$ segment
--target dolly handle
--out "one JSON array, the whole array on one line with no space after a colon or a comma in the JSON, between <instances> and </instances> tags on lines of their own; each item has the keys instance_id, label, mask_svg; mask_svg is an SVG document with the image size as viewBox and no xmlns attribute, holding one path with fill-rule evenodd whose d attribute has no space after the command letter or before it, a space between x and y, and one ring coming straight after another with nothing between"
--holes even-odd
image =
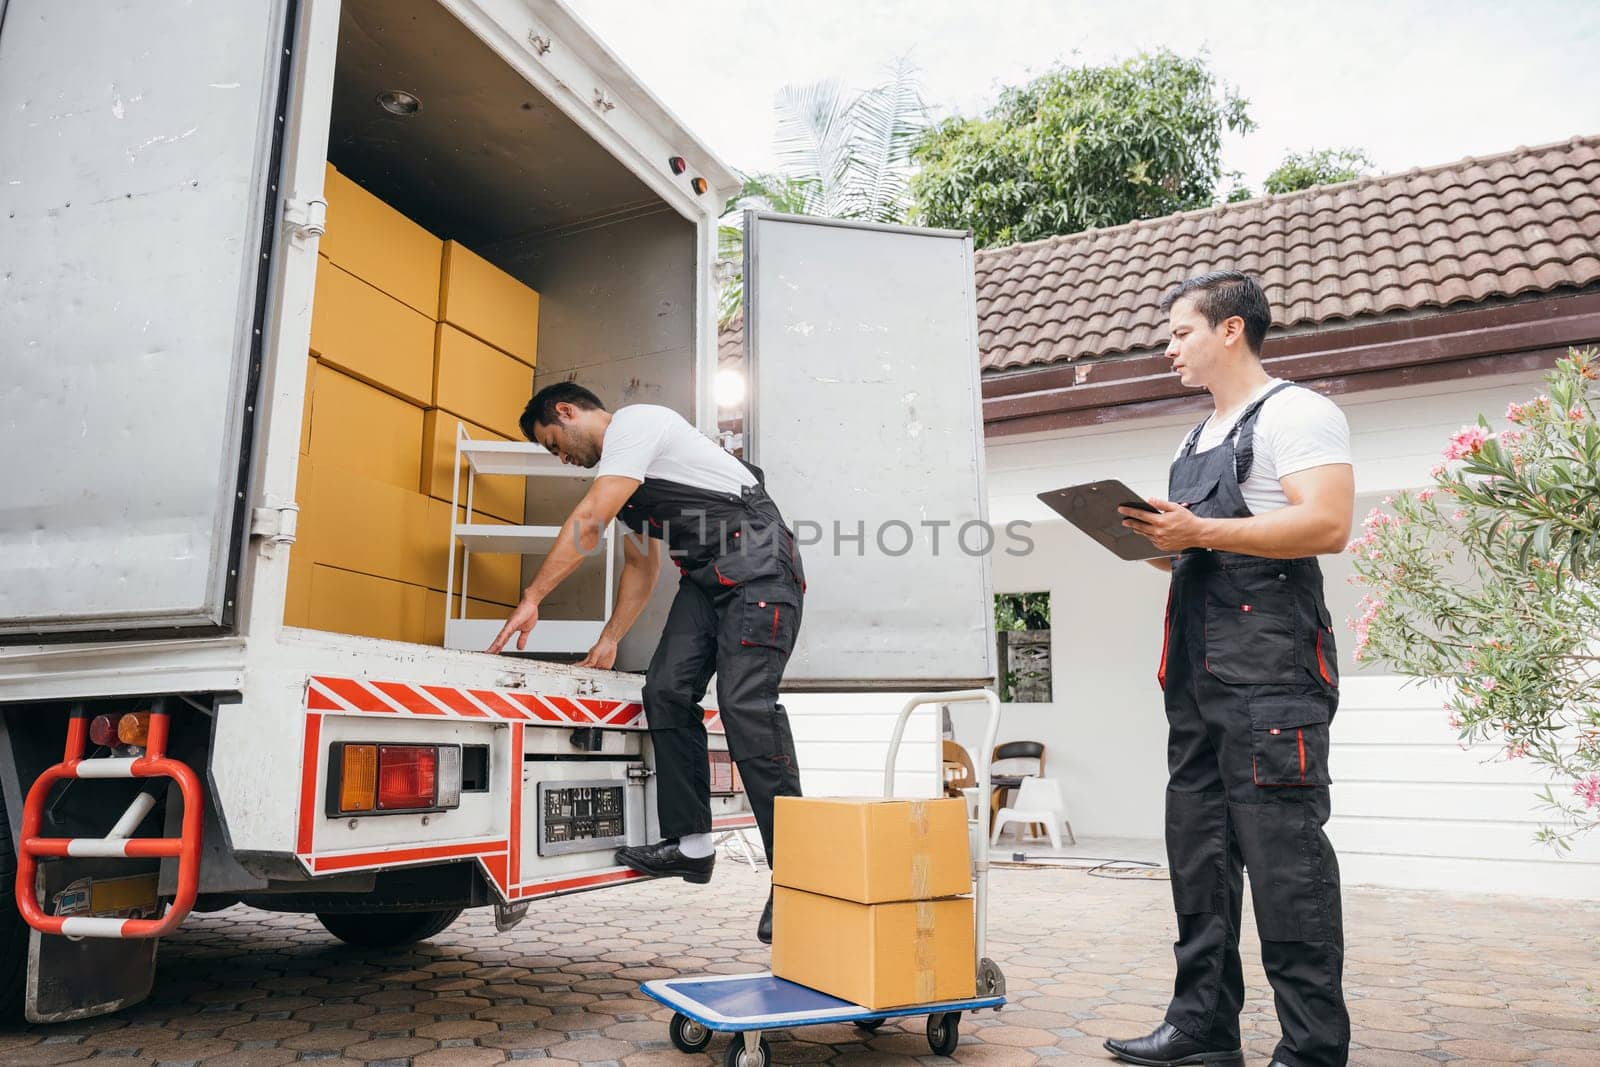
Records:
<instances>
[{"instance_id":1,"label":"dolly handle","mask_svg":"<svg viewBox=\"0 0 1600 1067\"><path fill-rule=\"evenodd\" d=\"M989 844L988 821L985 815L991 791L990 764L987 754L992 752L998 736L1001 711L1000 701L993 691L985 688L939 693L924 693L911 696L900 712L891 738L886 761L884 797L894 797L894 780L898 753L909 718L915 710L925 705L982 702L989 708L977 764L978 810L974 863L975 948L977 960L984 959L986 944L987 892Z\"/></svg>"}]
</instances>

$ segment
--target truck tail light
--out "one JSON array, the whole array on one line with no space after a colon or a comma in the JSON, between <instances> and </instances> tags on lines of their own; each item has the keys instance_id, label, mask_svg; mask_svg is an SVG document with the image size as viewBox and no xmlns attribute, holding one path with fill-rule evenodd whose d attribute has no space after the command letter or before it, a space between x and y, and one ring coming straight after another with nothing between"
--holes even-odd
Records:
<instances>
[{"instance_id":1,"label":"truck tail light","mask_svg":"<svg viewBox=\"0 0 1600 1067\"><path fill-rule=\"evenodd\" d=\"M435 805L438 752L435 747L399 746L380 746L378 750L378 773L377 806L379 810L402 810L431 807Z\"/></svg>"},{"instance_id":2,"label":"truck tail light","mask_svg":"<svg viewBox=\"0 0 1600 1067\"><path fill-rule=\"evenodd\" d=\"M460 806L462 762L460 745L386 744L360 742L334 742L329 749L327 815L332 816L440 811Z\"/></svg>"},{"instance_id":3,"label":"truck tail light","mask_svg":"<svg viewBox=\"0 0 1600 1067\"><path fill-rule=\"evenodd\" d=\"M344 745L339 789L339 812L370 811L376 807L377 760L377 747L373 745Z\"/></svg>"}]
</instances>

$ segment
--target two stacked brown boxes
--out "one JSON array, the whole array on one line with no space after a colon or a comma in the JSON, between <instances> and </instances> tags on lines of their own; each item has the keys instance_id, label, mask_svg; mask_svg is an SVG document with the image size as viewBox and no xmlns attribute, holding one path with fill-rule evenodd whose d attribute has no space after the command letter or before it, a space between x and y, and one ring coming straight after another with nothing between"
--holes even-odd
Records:
<instances>
[{"instance_id":1,"label":"two stacked brown boxes","mask_svg":"<svg viewBox=\"0 0 1600 1067\"><path fill-rule=\"evenodd\" d=\"M435 645L442 643L452 518L450 511L459 425L474 439L520 440L517 420L531 391L537 344L538 294L456 242L441 240L331 167L326 173L327 225L318 260L297 495L301 510L284 619L287 625ZM471 561L471 617L506 616L521 594L520 556L478 554ZM477 479L473 523L522 523L526 481L503 477ZM465 522L465 474L455 522ZM458 550L455 577L459 593L462 557Z\"/></svg>"},{"instance_id":2,"label":"two stacked brown boxes","mask_svg":"<svg viewBox=\"0 0 1600 1067\"><path fill-rule=\"evenodd\" d=\"M975 990L974 913L965 800L958 798L928 799L777 798L775 813L774 922L772 971L777 976L874 1010L973 997Z\"/></svg>"}]
</instances>

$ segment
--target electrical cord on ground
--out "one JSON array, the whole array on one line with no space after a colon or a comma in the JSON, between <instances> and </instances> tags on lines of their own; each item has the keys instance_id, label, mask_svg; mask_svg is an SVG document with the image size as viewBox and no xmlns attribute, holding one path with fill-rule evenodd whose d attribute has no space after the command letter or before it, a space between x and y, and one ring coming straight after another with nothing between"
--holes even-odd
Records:
<instances>
[{"instance_id":1,"label":"electrical cord on ground","mask_svg":"<svg viewBox=\"0 0 1600 1067\"><path fill-rule=\"evenodd\" d=\"M1082 871L1089 876L1117 880L1171 880L1165 865L1158 862L1123 858L1049 856L1031 860L990 860L991 867L1025 870L1049 869ZM1025 854L1013 852L1013 856Z\"/></svg>"}]
</instances>

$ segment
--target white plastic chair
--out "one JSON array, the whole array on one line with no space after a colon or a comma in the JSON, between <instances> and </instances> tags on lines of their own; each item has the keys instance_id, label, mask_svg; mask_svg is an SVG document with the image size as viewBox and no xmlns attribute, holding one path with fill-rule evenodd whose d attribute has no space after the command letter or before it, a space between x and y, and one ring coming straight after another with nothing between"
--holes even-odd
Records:
<instances>
[{"instance_id":1,"label":"white plastic chair","mask_svg":"<svg viewBox=\"0 0 1600 1067\"><path fill-rule=\"evenodd\" d=\"M1002 807L997 814L990 844L997 844L1008 822L1041 823L1045 826L1052 848L1059 850L1061 846L1059 827L1064 824L1067 831L1069 843L1076 844L1058 782L1054 779L1030 776L1023 778L1018 789L1016 807Z\"/></svg>"}]
</instances>

